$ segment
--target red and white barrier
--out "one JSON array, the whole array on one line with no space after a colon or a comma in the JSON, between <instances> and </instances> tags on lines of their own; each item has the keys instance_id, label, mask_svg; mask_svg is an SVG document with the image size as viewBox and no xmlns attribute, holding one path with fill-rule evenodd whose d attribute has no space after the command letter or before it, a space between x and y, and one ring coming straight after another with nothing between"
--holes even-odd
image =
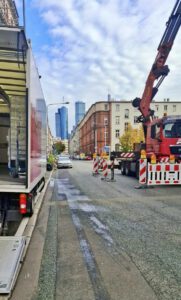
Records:
<instances>
[{"instance_id":1,"label":"red and white barrier","mask_svg":"<svg viewBox=\"0 0 181 300\"><path fill-rule=\"evenodd\" d=\"M181 185L181 163L167 163L169 162L164 163L160 163L160 162L155 164L147 163L147 159L140 159L139 162L139 183L142 185L148 186L165 185Z\"/></svg>"},{"instance_id":2,"label":"red and white barrier","mask_svg":"<svg viewBox=\"0 0 181 300\"><path fill-rule=\"evenodd\" d=\"M162 157L162 159L161 157L159 162L162 163L168 163L169 161L169 157Z\"/></svg>"},{"instance_id":3,"label":"red and white barrier","mask_svg":"<svg viewBox=\"0 0 181 300\"><path fill-rule=\"evenodd\" d=\"M111 160L110 165L110 169L114 169L114 160Z\"/></svg>"},{"instance_id":4,"label":"red and white barrier","mask_svg":"<svg viewBox=\"0 0 181 300\"><path fill-rule=\"evenodd\" d=\"M174 163L176 164L162 163L152 164L148 163L148 174L147 185L180 185L181 183L181 164Z\"/></svg>"},{"instance_id":5,"label":"red and white barrier","mask_svg":"<svg viewBox=\"0 0 181 300\"><path fill-rule=\"evenodd\" d=\"M103 175L103 179L106 179L108 175L108 167L107 162L104 158L103 163L103 168L102 173Z\"/></svg>"},{"instance_id":6,"label":"red and white barrier","mask_svg":"<svg viewBox=\"0 0 181 300\"><path fill-rule=\"evenodd\" d=\"M99 161L99 169L103 170L101 169L103 169L103 162L105 160L101 157Z\"/></svg>"},{"instance_id":7,"label":"red and white barrier","mask_svg":"<svg viewBox=\"0 0 181 300\"><path fill-rule=\"evenodd\" d=\"M147 159L140 159L139 164L139 182L140 184L145 185L147 182Z\"/></svg>"},{"instance_id":8,"label":"red and white barrier","mask_svg":"<svg viewBox=\"0 0 181 300\"><path fill-rule=\"evenodd\" d=\"M136 155L132 152L124 152L126 153L122 153L120 157L123 158L132 158Z\"/></svg>"},{"instance_id":9,"label":"red and white barrier","mask_svg":"<svg viewBox=\"0 0 181 300\"><path fill-rule=\"evenodd\" d=\"M93 161L93 175L97 175L98 174L99 162L98 158L94 158Z\"/></svg>"}]
</instances>

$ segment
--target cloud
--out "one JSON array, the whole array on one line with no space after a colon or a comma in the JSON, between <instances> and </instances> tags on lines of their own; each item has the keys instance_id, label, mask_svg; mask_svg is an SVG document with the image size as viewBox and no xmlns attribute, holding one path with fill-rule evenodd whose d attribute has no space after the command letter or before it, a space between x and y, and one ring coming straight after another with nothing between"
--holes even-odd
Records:
<instances>
[{"instance_id":1,"label":"cloud","mask_svg":"<svg viewBox=\"0 0 181 300\"><path fill-rule=\"evenodd\" d=\"M159 1L155 0L150 1L148 6L147 0L70 0L63 1L53 0L32 0L31 3L38 12L41 19L45 22L49 30L45 32L44 43L36 55L39 68L42 75L42 82L45 95L48 103L55 102L63 97L72 100L70 117L71 117L69 129L71 129L74 122L74 102L77 100L85 101L87 109L94 102L98 100L107 100L108 89L113 98L129 100L142 95L146 79L157 52L158 45L165 29L165 24L170 14L175 3L175 0L163 0ZM181 62L180 45L181 37L179 33L170 55L168 62L172 71L161 87L157 97L160 100L166 98L173 100L181 100L180 93L180 84L178 80ZM47 35L51 40L51 44L47 44L46 39Z\"/></svg>"}]
</instances>

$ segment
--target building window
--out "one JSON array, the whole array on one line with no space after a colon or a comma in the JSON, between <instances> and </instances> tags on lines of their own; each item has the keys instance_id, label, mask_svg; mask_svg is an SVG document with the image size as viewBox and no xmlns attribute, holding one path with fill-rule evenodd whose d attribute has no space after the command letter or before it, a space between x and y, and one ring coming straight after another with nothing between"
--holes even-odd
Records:
<instances>
[{"instance_id":1,"label":"building window","mask_svg":"<svg viewBox=\"0 0 181 300\"><path fill-rule=\"evenodd\" d=\"M116 130L115 133L115 137L118 138L119 138L120 134L120 130Z\"/></svg>"},{"instance_id":2,"label":"building window","mask_svg":"<svg viewBox=\"0 0 181 300\"><path fill-rule=\"evenodd\" d=\"M124 125L125 132L126 130L127 132L128 128L129 123L127 121Z\"/></svg>"},{"instance_id":3,"label":"building window","mask_svg":"<svg viewBox=\"0 0 181 300\"><path fill-rule=\"evenodd\" d=\"M116 104L116 111L119 112L120 110L120 104Z\"/></svg>"},{"instance_id":4,"label":"building window","mask_svg":"<svg viewBox=\"0 0 181 300\"><path fill-rule=\"evenodd\" d=\"M167 107L169 106L165 105L164 106L164 111L167 111Z\"/></svg>"},{"instance_id":5,"label":"building window","mask_svg":"<svg viewBox=\"0 0 181 300\"><path fill-rule=\"evenodd\" d=\"M120 151L120 144L115 144L115 151L118 151L116 152Z\"/></svg>"},{"instance_id":6,"label":"building window","mask_svg":"<svg viewBox=\"0 0 181 300\"><path fill-rule=\"evenodd\" d=\"M118 125L120 124L120 116L116 116L116 123L115 121L116 125Z\"/></svg>"},{"instance_id":7,"label":"building window","mask_svg":"<svg viewBox=\"0 0 181 300\"><path fill-rule=\"evenodd\" d=\"M108 119L106 118L104 118L104 125L108 125Z\"/></svg>"},{"instance_id":8,"label":"building window","mask_svg":"<svg viewBox=\"0 0 181 300\"><path fill-rule=\"evenodd\" d=\"M151 138L153 139L155 139L158 138L156 139L160 138L160 126L159 128L158 124L154 124L156 125L152 125L151 128Z\"/></svg>"},{"instance_id":9,"label":"building window","mask_svg":"<svg viewBox=\"0 0 181 300\"><path fill-rule=\"evenodd\" d=\"M173 105L173 112L176 112L176 105Z\"/></svg>"},{"instance_id":10,"label":"building window","mask_svg":"<svg viewBox=\"0 0 181 300\"><path fill-rule=\"evenodd\" d=\"M129 109L125 109L125 118L129 118Z\"/></svg>"},{"instance_id":11,"label":"building window","mask_svg":"<svg viewBox=\"0 0 181 300\"><path fill-rule=\"evenodd\" d=\"M108 104L105 104L105 110L108 110Z\"/></svg>"},{"instance_id":12,"label":"building window","mask_svg":"<svg viewBox=\"0 0 181 300\"><path fill-rule=\"evenodd\" d=\"M159 111L159 105L155 105L155 110L158 111Z\"/></svg>"}]
</instances>

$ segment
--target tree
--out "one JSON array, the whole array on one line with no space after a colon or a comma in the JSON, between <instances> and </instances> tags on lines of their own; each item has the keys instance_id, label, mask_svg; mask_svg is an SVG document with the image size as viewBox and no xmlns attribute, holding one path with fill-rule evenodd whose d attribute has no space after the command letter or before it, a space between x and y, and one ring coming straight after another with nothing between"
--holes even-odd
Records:
<instances>
[{"instance_id":1,"label":"tree","mask_svg":"<svg viewBox=\"0 0 181 300\"><path fill-rule=\"evenodd\" d=\"M144 135L142 126L141 126L137 129L133 129L133 128L129 123L128 126L127 131L126 129L124 133L120 138L120 143L122 150L122 151L126 152L134 150L133 149L133 147L135 143L141 143L139 142L144 141Z\"/></svg>"},{"instance_id":2,"label":"tree","mask_svg":"<svg viewBox=\"0 0 181 300\"><path fill-rule=\"evenodd\" d=\"M65 150L65 146L60 140L59 142L57 142L54 144L54 148L57 153L58 154L59 154Z\"/></svg>"}]
</instances>

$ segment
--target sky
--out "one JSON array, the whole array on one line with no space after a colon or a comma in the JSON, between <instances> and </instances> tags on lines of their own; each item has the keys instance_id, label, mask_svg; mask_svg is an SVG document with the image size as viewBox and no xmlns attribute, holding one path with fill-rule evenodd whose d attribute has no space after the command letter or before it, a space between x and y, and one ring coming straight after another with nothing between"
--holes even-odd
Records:
<instances>
[{"instance_id":1,"label":"sky","mask_svg":"<svg viewBox=\"0 0 181 300\"><path fill-rule=\"evenodd\" d=\"M69 101L69 133L75 123L75 101L82 101L86 103L86 111L95 101L107 100L108 92L113 100L131 100L142 95L145 86L145 82L157 53L157 48L165 30L167 21L175 4L175 0L91 0L25 0L26 8L26 27L27 37L31 39L34 54L39 72L42 76L41 81L44 94L47 104L65 101ZM170 73L161 86L155 100L162 100L167 97L172 101L181 101L180 75L181 65L181 32L178 32L167 62L170 69ZM59 106L49 106L49 115L50 125L53 135L55 135L55 122L54 115ZM20 17L20 23L22 23L22 0L15 0Z\"/></svg>"}]
</instances>

